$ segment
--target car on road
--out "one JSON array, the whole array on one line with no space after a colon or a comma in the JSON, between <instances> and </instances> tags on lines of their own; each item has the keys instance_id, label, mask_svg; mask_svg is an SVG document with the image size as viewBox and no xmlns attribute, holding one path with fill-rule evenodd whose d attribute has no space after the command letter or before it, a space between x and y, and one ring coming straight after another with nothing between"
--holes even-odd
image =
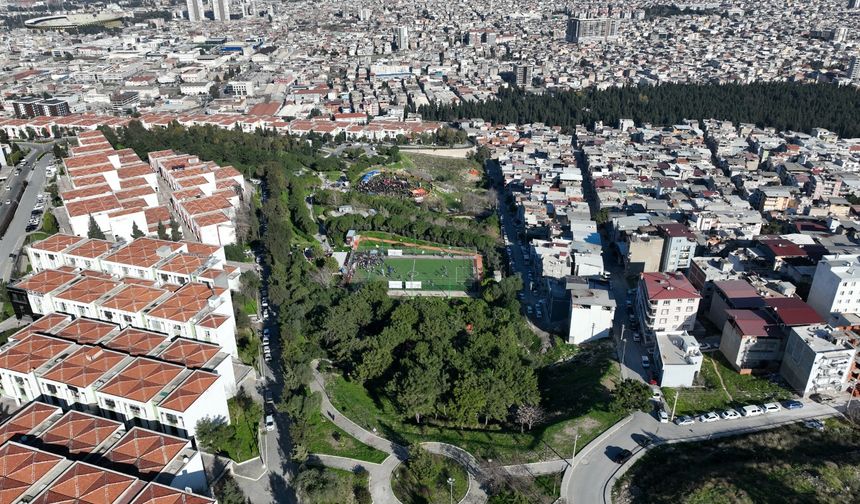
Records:
<instances>
[{"instance_id":1,"label":"car on road","mask_svg":"<svg viewBox=\"0 0 860 504\"><path fill-rule=\"evenodd\" d=\"M779 403L773 402L769 402L771 403L766 403L762 406L762 410L766 413L776 413L780 411L782 409Z\"/></svg>"},{"instance_id":2,"label":"car on road","mask_svg":"<svg viewBox=\"0 0 860 504\"><path fill-rule=\"evenodd\" d=\"M647 436L641 436L636 440L639 445L643 448L646 448L653 444L653 440L651 437Z\"/></svg>"},{"instance_id":3,"label":"car on road","mask_svg":"<svg viewBox=\"0 0 860 504\"><path fill-rule=\"evenodd\" d=\"M633 341L636 342L641 342L641 336L638 332L634 331L633 334Z\"/></svg>"},{"instance_id":4,"label":"car on road","mask_svg":"<svg viewBox=\"0 0 860 504\"><path fill-rule=\"evenodd\" d=\"M713 346L709 343L704 342L699 345L700 351L704 352L707 351L714 349L714 346Z\"/></svg>"},{"instance_id":5,"label":"car on road","mask_svg":"<svg viewBox=\"0 0 860 504\"><path fill-rule=\"evenodd\" d=\"M660 423L667 423L669 422L669 418L667 413L664 409L660 408L661 409L658 409L656 413L658 419Z\"/></svg>"},{"instance_id":6,"label":"car on road","mask_svg":"<svg viewBox=\"0 0 860 504\"><path fill-rule=\"evenodd\" d=\"M755 405L746 405L741 408L740 412L743 417L750 417L762 415L764 412L759 406Z\"/></svg>"},{"instance_id":7,"label":"car on road","mask_svg":"<svg viewBox=\"0 0 860 504\"><path fill-rule=\"evenodd\" d=\"M691 417L686 415L682 415L682 416L677 417L674 422L676 425L680 426L684 426L693 425L695 420Z\"/></svg>"},{"instance_id":8,"label":"car on road","mask_svg":"<svg viewBox=\"0 0 860 504\"><path fill-rule=\"evenodd\" d=\"M717 421L721 418L719 416L716 412L712 411L707 413L702 414L698 417L698 421L702 423L709 423Z\"/></svg>"},{"instance_id":9,"label":"car on road","mask_svg":"<svg viewBox=\"0 0 860 504\"><path fill-rule=\"evenodd\" d=\"M275 428L275 424L273 415L267 415L265 419L265 425L266 431L273 431Z\"/></svg>"},{"instance_id":10,"label":"car on road","mask_svg":"<svg viewBox=\"0 0 860 504\"><path fill-rule=\"evenodd\" d=\"M642 366L644 369L648 369L650 366L650 360L648 356L642 356L641 362Z\"/></svg>"},{"instance_id":11,"label":"car on road","mask_svg":"<svg viewBox=\"0 0 860 504\"><path fill-rule=\"evenodd\" d=\"M728 410L723 411L720 415L721 418L725 420L729 420L741 418L741 415L736 410L732 409L728 409Z\"/></svg>"},{"instance_id":12,"label":"car on road","mask_svg":"<svg viewBox=\"0 0 860 504\"><path fill-rule=\"evenodd\" d=\"M790 400L783 403L785 408L788 410L802 409L804 406L803 402L796 400Z\"/></svg>"},{"instance_id":13,"label":"car on road","mask_svg":"<svg viewBox=\"0 0 860 504\"><path fill-rule=\"evenodd\" d=\"M10 205L12 203L11 200L12 199L6 199L5 202L6 205Z\"/></svg>"},{"instance_id":14,"label":"car on road","mask_svg":"<svg viewBox=\"0 0 860 504\"><path fill-rule=\"evenodd\" d=\"M615 463L619 464L623 464L627 462L632 456L632 452L628 449L624 449L614 455L612 459Z\"/></svg>"}]
</instances>

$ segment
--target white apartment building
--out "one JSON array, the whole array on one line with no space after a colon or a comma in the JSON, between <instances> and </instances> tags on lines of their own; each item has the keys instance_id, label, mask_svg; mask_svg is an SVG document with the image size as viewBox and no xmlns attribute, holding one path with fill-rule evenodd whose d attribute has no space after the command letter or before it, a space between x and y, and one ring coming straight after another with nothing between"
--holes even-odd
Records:
<instances>
[{"instance_id":1,"label":"white apartment building","mask_svg":"<svg viewBox=\"0 0 860 504\"><path fill-rule=\"evenodd\" d=\"M680 334L669 334L661 333L656 335L657 350L654 355L654 368L659 370L660 386L665 387L691 387L701 368L703 357L697 340L685 332Z\"/></svg>"},{"instance_id":2,"label":"white apartment building","mask_svg":"<svg viewBox=\"0 0 860 504\"><path fill-rule=\"evenodd\" d=\"M570 324L567 344L579 344L611 336L614 317L615 313L616 303L607 287L589 283L588 279L578 278L568 281L567 287L571 294Z\"/></svg>"},{"instance_id":3,"label":"white apartment building","mask_svg":"<svg viewBox=\"0 0 860 504\"><path fill-rule=\"evenodd\" d=\"M792 329L788 338L780 370L782 377L799 393L805 396L813 393L832 394L842 392L847 386L847 381L854 363L857 349L837 336L839 331L833 331L824 326L800 326Z\"/></svg>"},{"instance_id":4,"label":"white apartment building","mask_svg":"<svg viewBox=\"0 0 860 504\"><path fill-rule=\"evenodd\" d=\"M572 264L571 241L561 239L553 240L542 240L536 239L531 241L531 255L534 260L533 267L538 276L546 278L562 279L571 274Z\"/></svg>"},{"instance_id":5,"label":"white apartment building","mask_svg":"<svg viewBox=\"0 0 860 504\"><path fill-rule=\"evenodd\" d=\"M860 255L854 254L850 255L826 255L818 263L816 268L807 302L826 320L830 319L832 313L860 313Z\"/></svg>"},{"instance_id":6,"label":"white apartment building","mask_svg":"<svg viewBox=\"0 0 860 504\"><path fill-rule=\"evenodd\" d=\"M681 273L641 273L636 299L636 312L641 326L648 334L669 333L675 333L693 330L699 303L701 297L698 292L687 279Z\"/></svg>"}]
</instances>

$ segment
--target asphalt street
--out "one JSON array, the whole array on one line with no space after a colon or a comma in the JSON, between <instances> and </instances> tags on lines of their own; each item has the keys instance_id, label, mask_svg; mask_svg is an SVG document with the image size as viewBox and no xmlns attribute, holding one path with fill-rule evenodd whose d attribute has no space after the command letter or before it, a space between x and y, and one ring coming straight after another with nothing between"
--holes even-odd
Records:
<instances>
[{"instance_id":1,"label":"asphalt street","mask_svg":"<svg viewBox=\"0 0 860 504\"><path fill-rule=\"evenodd\" d=\"M34 146L24 162L28 168L23 168L21 174L13 179L11 175L8 181L12 187L7 193L12 194L17 194L16 187L20 187L29 176L29 182L20 199L15 215L6 232L0 240L0 278L8 280L11 273L12 260L9 254L20 252L24 242L26 229L30 218L31 211L35 205L37 195L43 191L46 175L46 168L55 160L50 152L32 165L40 153L50 149L52 144L43 145ZM12 206L5 204L7 197L4 193L1 202L0 211L5 212Z\"/></svg>"},{"instance_id":2,"label":"asphalt street","mask_svg":"<svg viewBox=\"0 0 860 504\"><path fill-rule=\"evenodd\" d=\"M703 440L764 430L807 419L834 416L839 413L831 406L807 401L802 409L786 410L754 417L703 423L696 421L694 425L680 426L670 423L660 424L652 414L637 412L629 419L618 423L583 449L575 458L571 469L566 472L562 484L561 495L567 499L567 504L610 502L608 498L613 484L638 458L645 454L636 441L647 435L655 443L670 443ZM611 458L625 448L635 453L629 461L622 465L615 463Z\"/></svg>"}]
</instances>

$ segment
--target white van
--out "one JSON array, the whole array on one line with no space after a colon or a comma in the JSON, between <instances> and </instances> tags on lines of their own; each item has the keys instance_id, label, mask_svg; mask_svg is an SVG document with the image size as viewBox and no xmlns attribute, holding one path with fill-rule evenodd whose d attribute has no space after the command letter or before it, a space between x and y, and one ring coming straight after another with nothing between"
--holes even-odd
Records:
<instances>
[{"instance_id":1,"label":"white van","mask_svg":"<svg viewBox=\"0 0 860 504\"><path fill-rule=\"evenodd\" d=\"M751 417L761 415L765 412L758 406L756 405L748 405L741 408L740 412L743 417Z\"/></svg>"}]
</instances>

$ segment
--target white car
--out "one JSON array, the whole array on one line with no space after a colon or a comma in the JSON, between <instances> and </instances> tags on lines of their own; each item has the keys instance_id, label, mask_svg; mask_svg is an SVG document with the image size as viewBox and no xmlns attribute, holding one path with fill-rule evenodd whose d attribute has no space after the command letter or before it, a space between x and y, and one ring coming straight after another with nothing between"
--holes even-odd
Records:
<instances>
[{"instance_id":1,"label":"white car","mask_svg":"<svg viewBox=\"0 0 860 504\"><path fill-rule=\"evenodd\" d=\"M750 417L762 415L764 412L759 406L755 405L749 405L742 407L740 412L742 416L746 417Z\"/></svg>"},{"instance_id":2,"label":"white car","mask_svg":"<svg viewBox=\"0 0 860 504\"><path fill-rule=\"evenodd\" d=\"M685 426L692 425L694 424L694 420L693 418L689 416L683 415L684 416L680 416L675 419L674 423L679 426Z\"/></svg>"},{"instance_id":3,"label":"white car","mask_svg":"<svg viewBox=\"0 0 860 504\"><path fill-rule=\"evenodd\" d=\"M736 410L732 409L728 409L728 410L722 412L720 415L722 419L727 420L737 419L741 417L741 416Z\"/></svg>"},{"instance_id":4,"label":"white car","mask_svg":"<svg viewBox=\"0 0 860 504\"><path fill-rule=\"evenodd\" d=\"M642 356L641 362L644 369L648 369L650 366L650 361L648 357L649 356Z\"/></svg>"},{"instance_id":5,"label":"white car","mask_svg":"<svg viewBox=\"0 0 860 504\"><path fill-rule=\"evenodd\" d=\"M711 411L713 412L704 413L698 417L698 421L702 423L709 423L713 422L718 421L720 417L716 414L718 413Z\"/></svg>"},{"instance_id":6,"label":"white car","mask_svg":"<svg viewBox=\"0 0 860 504\"><path fill-rule=\"evenodd\" d=\"M775 413L781 411L781 407L778 403L772 402L770 403L765 403L762 407L763 411L766 413Z\"/></svg>"},{"instance_id":7,"label":"white car","mask_svg":"<svg viewBox=\"0 0 860 504\"><path fill-rule=\"evenodd\" d=\"M274 420L273 415L267 415L265 419L265 425L266 431L273 431L275 428L275 424Z\"/></svg>"},{"instance_id":8,"label":"white car","mask_svg":"<svg viewBox=\"0 0 860 504\"><path fill-rule=\"evenodd\" d=\"M659 409L657 413L658 419L660 423L667 423L669 422L669 418L667 412L663 409Z\"/></svg>"}]
</instances>

